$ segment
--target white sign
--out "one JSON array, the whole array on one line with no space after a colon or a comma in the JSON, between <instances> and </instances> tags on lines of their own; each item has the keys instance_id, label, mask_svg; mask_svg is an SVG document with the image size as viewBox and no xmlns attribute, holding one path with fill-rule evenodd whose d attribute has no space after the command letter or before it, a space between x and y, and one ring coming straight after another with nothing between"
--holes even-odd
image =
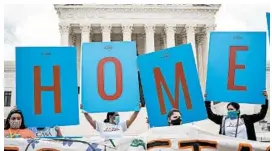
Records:
<instances>
[{"instance_id":1,"label":"white sign","mask_svg":"<svg viewBox=\"0 0 272 151\"><path fill-rule=\"evenodd\" d=\"M111 141L113 143L106 142L102 139L98 137L90 138L85 138L73 140L58 141L54 140L46 139L29 140L23 139L17 139L5 138L5 150L10 150L17 151L25 150L28 145L28 151L41 151L44 149L55 151L102 151L106 148L107 151L146 151L144 150L153 151L171 151L175 150L184 151L242 151L243 148L250 148L250 151L270 151L270 143L265 143L232 138L224 136L211 134L191 125L185 125L179 126L169 127L153 128L149 130L149 131L134 138L124 137L120 139Z\"/></svg>"}]
</instances>

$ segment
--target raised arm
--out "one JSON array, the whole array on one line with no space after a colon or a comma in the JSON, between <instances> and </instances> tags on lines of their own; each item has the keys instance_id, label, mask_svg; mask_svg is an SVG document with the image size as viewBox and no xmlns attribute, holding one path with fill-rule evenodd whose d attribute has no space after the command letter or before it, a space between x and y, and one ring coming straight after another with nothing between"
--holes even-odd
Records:
<instances>
[{"instance_id":1,"label":"raised arm","mask_svg":"<svg viewBox=\"0 0 272 151\"><path fill-rule=\"evenodd\" d=\"M130 119L126 121L127 127L128 129L130 127L133 122L134 122L137 117L139 113L139 111L135 111L131 116Z\"/></svg>"},{"instance_id":2,"label":"raised arm","mask_svg":"<svg viewBox=\"0 0 272 151\"><path fill-rule=\"evenodd\" d=\"M261 109L259 113L250 115L246 115L244 116L249 116L249 117L252 121L254 123L259 121L265 118L266 115L268 110L268 103L269 105L268 101L269 103L267 92L265 91L264 90L263 94L265 97L265 104L261 106Z\"/></svg>"},{"instance_id":3,"label":"raised arm","mask_svg":"<svg viewBox=\"0 0 272 151\"><path fill-rule=\"evenodd\" d=\"M133 122L134 122L138 115L140 110L139 111L135 111L131 116L129 120L126 121L127 128L129 128ZM140 108L141 110L142 105L140 102Z\"/></svg>"},{"instance_id":4,"label":"raised arm","mask_svg":"<svg viewBox=\"0 0 272 151\"><path fill-rule=\"evenodd\" d=\"M92 119L92 118L88 113L83 110L82 111L86 119L95 130L96 128L96 121ZM80 109L83 109L82 103L80 106Z\"/></svg>"},{"instance_id":5,"label":"raised arm","mask_svg":"<svg viewBox=\"0 0 272 151\"><path fill-rule=\"evenodd\" d=\"M223 116L221 115L214 114L211 108L211 101L205 101L205 104L208 117L210 120L217 124L221 124L222 122ZM206 99L206 95L205 93L205 97Z\"/></svg>"}]
</instances>

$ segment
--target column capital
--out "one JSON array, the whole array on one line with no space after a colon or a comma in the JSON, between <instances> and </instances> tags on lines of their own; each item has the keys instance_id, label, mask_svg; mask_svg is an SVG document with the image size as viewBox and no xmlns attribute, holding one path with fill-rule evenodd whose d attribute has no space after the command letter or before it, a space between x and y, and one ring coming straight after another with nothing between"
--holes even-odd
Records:
<instances>
[{"instance_id":1,"label":"column capital","mask_svg":"<svg viewBox=\"0 0 272 151\"><path fill-rule=\"evenodd\" d=\"M211 25L205 25L203 29L204 29L205 32L209 32L215 30L216 26L215 24Z\"/></svg>"},{"instance_id":2,"label":"column capital","mask_svg":"<svg viewBox=\"0 0 272 151\"><path fill-rule=\"evenodd\" d=\"M185 26L185 29L186 33L191 33L189 32L194 33L195 33L196 29L196 25L191 24L193 25L191 25L189 24Z\"/></svg>"},{"instance_id":3,"label":"column capital","mask_svg":"<svg viewBox=\"0 0 272 151\"><path fill-rule=\"evenodd\" d=\"M59 24L59 30L61 34L69 34L70 32L70 24Z\"/></svg>"},{"instance_id":4,"label":"column capital","mask_svg":"<svg viewBox=\"0 0 272 151\"><path fill-rule=\"evenodd\" d=\"M72 34L72 43L75 47L76 45L76 35L74 34Z\"/></svg>"},{"instance_id":5,"label":"column capital","mask_svg":"<svg viewBox=\"0 0 272 151\"><path fill-rule=\"evenodd\" d=\"M148 33L154 33L155 31L155 25L145 25L145 32Z\"/></svg>"},{"instance_id":6,"label":"column capital","mask_svg":"<svg viewBox=\"0 0 272 151\"><path fill-rule=\"evenodd\" d=\"M111 30L112 26L107 24L103 24L105 25L101 25L101 29L103 33L107 33L105 32L109 33L107 32L111 33Z\"/></svg>"},{"instance_id":7,"label":"column capital","mask_svg":"<svg viewBox=\"0 0 272 151\"><path fill-rule=\"evenodd\" d=\"M89 24L80 24L80 27L81 33L90 33L91 31L91 25Z\"/></svg>"},{"instance_id":8,"label":"column capital","mask_svg":"<svg viewBox=\"0 0 272 151\"><path fill-rule=\"evenodd\" d=\"M166 33L170 32L174 32L175 34L176 30L176 25L168 25L166 24L164 29Z\"/></svg>"},{"instance_id":9,"label":"column capital","mask_svg":"<svg viewBox=\"0 0 272 151\"><path fill-rule=\"evenodd\" d=\"M205 35L203 34L198 34L200 35L196 36L196 41L197 45L199 45L203 44Z\"/></svg>"},{"instance_id":10,"label":"column capital","mask_svg":"<svg viewBox=\"0 0 272 151\"><path fill-rule=\"evenodd\" d=\"M122 32L125 33L131 33L133 29L133 25L127 24L123 25L122 26Z\"/></svg>"}]
</instances>

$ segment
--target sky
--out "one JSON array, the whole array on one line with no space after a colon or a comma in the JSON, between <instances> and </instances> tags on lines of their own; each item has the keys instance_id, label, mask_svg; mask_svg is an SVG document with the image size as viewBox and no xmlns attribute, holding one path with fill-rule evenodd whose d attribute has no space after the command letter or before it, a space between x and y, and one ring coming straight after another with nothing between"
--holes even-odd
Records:
<instances>
[{"instance_id":1,"label":"sky","mask_svg":"<svg viewBox=\"0 0 272 151\"><path fill-rule=\"evenodd\" d=\"M5 41L4 60L15 60L15 46L33 46L37 45L44 46L56 45L60 45L60 34L58 28L58 17L53 5L44 4L42 5L29 5L20 4L18 5L4 5L4 37ZM264 14L269 11L269 4L265 5L266 4L222 4L221 8L215 17L217 26L216 30L235 31L267 31L266 19Z\"/></svg>"}]
</instances>

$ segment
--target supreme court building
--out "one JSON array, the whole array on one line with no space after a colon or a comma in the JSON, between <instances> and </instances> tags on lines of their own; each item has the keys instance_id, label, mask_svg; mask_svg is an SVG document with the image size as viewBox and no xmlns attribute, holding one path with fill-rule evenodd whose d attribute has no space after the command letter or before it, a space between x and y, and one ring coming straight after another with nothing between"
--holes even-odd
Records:
<instances>
[{"instance_id":1,"label":"supreme court building","mask_svg":"<svg viewBox=\"0 0 272 151\"><path fill-rule=\"evenodd\" d=\"M209 32L215 30L215 15L218 11L221 5L207 5L201 4L197 5L187 4L181 4L133 5L118 5L74 4L59 4L54 6L59 18L59 29L61 37L61 45L66 46L75 46L77 49L77 57L78 71L80 71L81 45L84 42L93 42L126 41L135 41L139 55L140 54L148 53L166 48L173 47L180 44L191 43L193 47L194 56L196 62L201 83L202 91L205 92L205 82L207 67L206 68L208 54ZM5 92L10 95L11 103L5 103L5 117L11 107L15 105L15 63L8 60L5 64ZM97 135L96 131L90 128L83 115L80 115L80 125L74 126L62 127L64 135ZM135 135L144 132L148 129L146 122L146 112L144 107L135 122L126 133L128 135ZM216 134L219 128L217 125L207 120L195 124L208 131ZM243 113L253 113L259 111L260 106L249 105L245 105L241 107ZM213 106L213 110L219 114L226 109L226 103L220 103ZM269 92L269 80L270 67L268 63L267 68L267 89ZM104 120L105 114L93 115L95 119ZM121 113L121 118L127 119L132 113ZM81 72L78 72L78 83L80 84L79 78ZM266 121L269 121L269 111L267 116ZM259 129L257 124L256 129Z\"/></svg>"}]
</instances>

